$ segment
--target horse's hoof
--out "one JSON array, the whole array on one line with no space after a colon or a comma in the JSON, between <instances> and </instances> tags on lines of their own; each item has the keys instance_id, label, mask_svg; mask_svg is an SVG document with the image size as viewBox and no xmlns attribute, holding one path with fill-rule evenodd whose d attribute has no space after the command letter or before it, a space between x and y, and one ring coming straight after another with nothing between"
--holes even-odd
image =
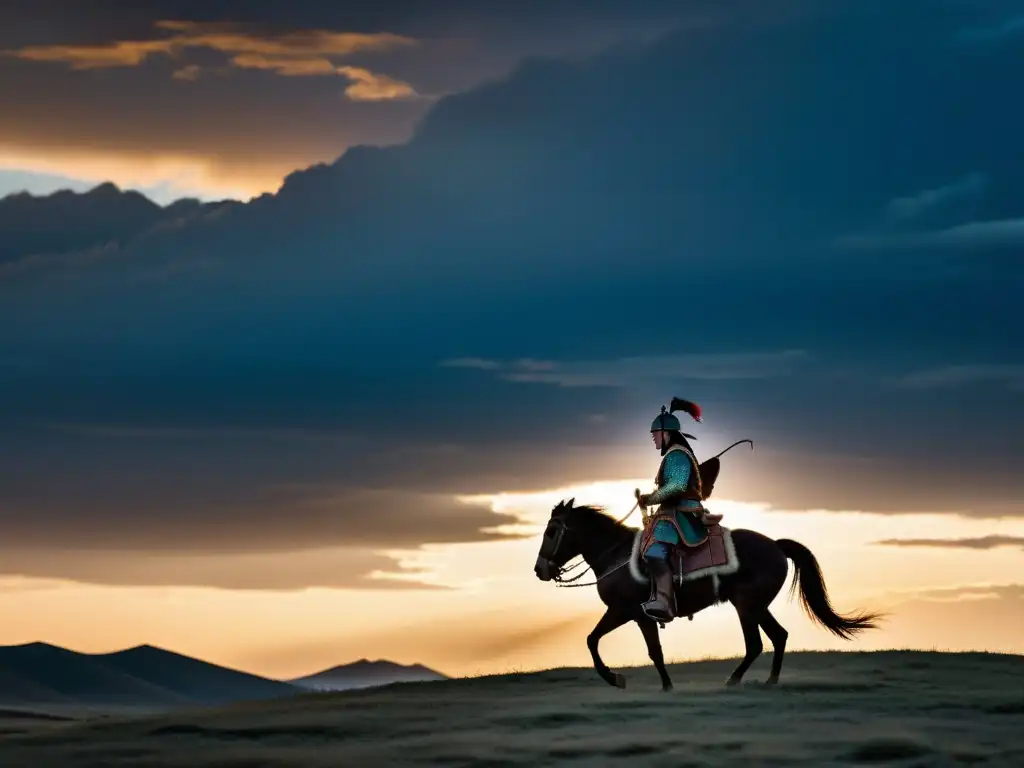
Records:
<instances>
[{"instance_id":1,"label":"horse's hoof","mask_svg":"<svg viewBox=\"0 0 1024 768\"><path fill-rule=\"evenodd\" d=\"M740 678L731 677L727 679L725 685L728 687L733 687L740 684L741 680Z\"/></svg>"},{"instance_id":2,"label":"horse's hoof","mask_svg":"<svg viewBox=\"0 0 1024 768\"><path fill-rule=\"evenodd\" d=\"M666 685L663 685L661 689L662 693L669 693L673 691L673 686L670 684Z\"/></svg>"},{"instance_id":3,"label":"horse's hoof","mask_svg":"<svg viewBox=\"0 0 1024 768\"><path fill-rule=\"evenodd\" d=\"M617 688L624 689L626 688L626 678L620 673L616 673L614 676L614 683Z\"/></svg>"},{"instance_id":4,"label":"horse's hoof","mask_svg":"<svg viewBox=\"0 0 1024 768\"><path fill-rule=\"evenodd\" d=\"M779 680L778 676L772 675L766 681L766 685L772 686L778 684Z\"/></svg>"}]
</instances>

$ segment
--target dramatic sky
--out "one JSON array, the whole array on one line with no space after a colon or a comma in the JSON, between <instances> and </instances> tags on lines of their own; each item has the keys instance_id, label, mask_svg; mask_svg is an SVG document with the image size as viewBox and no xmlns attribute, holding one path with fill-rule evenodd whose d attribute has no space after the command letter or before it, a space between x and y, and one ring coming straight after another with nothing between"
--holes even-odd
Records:
<instances>
[{"instance_id":1,"label":"dramatic sky","mask_svg":"<svg viewBox=\"0 0 1024 768\"><path fill-rule=\"evenodd\" d=\"M43 252L0 230L0 643L44 640L90 651L148 642L270 675L292 675L370 655L425 663L454 674L590 662L583 639L602 611L594 590L559 590L532 577L540 524L561 497L628 510L634 486L648 487L659 462L646 430L660 406L677 394L705 407L695 448L703 458L746 436L757 446L728 453L713 503L731 525L799 539L817 552L837 606L891 609L885 629L851 647L982 648L1023 652L1024 622L1024 324L1019 300L1024 288L1024 108L1014 98L1024 66L1024 3L994 0L646 2L441 3L309 4L169 0L127 10L122 3L14 0L0 11L0 193L88 189L106 180L166 204L183 195L240 202L162 221L133 237ZM722 606L664 635L673 658L740 652L742 639L732 610ZM838 647L781 595L776 606L796 648ZM640 633L627 627L607 639L609 663L645 662ZM55 203L49 234L76 243L68 215L87 198Z\"/></svg>"},{"instance_id":2,"label":"dramatic sky","mask_svg":"<svg viewBox=\"0 0 1024 768\"><path fill-rule=\"evenodd\" d=\"M473 2L289 3L264 0L191 0L150 3L132 9L115 0L13 0L0 11L0 86L5 106L0 132L0 192L32 184L19 170L56 177L35 183L75 188L73 180L106 181L143 188L161 200L180 194L243 198L276 190L287 172L318 162L332 161L353 144L388 145L408 139L417 120L440 98L505 74L526 57L541 55L581 56L624 42L649 40L675 27L686 14L665 3L637 0L628 11L622 4L598 0L583 6L562 0L508 4L504 10Z\"/></svg>"}]
</instances>

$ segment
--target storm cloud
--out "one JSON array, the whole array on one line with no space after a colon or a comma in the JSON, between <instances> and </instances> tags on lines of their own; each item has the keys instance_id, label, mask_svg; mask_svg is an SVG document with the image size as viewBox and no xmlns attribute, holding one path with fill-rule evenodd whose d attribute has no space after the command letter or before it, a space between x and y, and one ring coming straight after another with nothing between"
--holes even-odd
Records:
<instances>
[{"instance_id":1,"label":"storm cloud","mask_svg":"<svg viewBox=\"0 0 1024 768\"><path fill-rule=\"evenodd\" d=\"M368 590L436 590L445 588L425 581L422 571L403 567L397 558L354 547L307 548L269 553L263 552L226 554L176 553L147 550L136 551L63 549L50 546L42 549L3 549L3 572L29 578L56 579L96 585L128 587L206 587L229 590L293 591L316 588Z\"/></svg>"},{"instance_id":2,"label":"storm cloud","mask_svg":"<svg viewBox=\"0 0 1024 768\"><path fill-rule=\"evenodd\" d=\"M835 247L852 233L907 238L906 226L937 232L1023 217L1018 146L1024 115L1005 102L1024 53L1008 45L977 50L949 44L977 18L915 2L882 12L878 4L838 4L827 12L688 27L654 41L581 60L534 59L503 80L439 99L401 146L352 148L336 161L293 172L277 193L112 244L20 262L0 279L1 514L6 539L37 551L48 546L159 552L276 552L330 545L376 552L428 543L486 540L515 518L457 502L457 496L653 474L647 424L672 394L699 401L707 414L696 447L701 457L750 436L756 452L730 455L715 494L787 507L1022 516L1019 464L1024 455L1018 378L1024 339L1018 301L1024 272L1005 238L989 240L984 261L970 247L942 248L920 236L897 249ZM965 207L937 205L942 188L981 173L987 184ZM894 222L887 213L898 199L916 215Z\"/></svg>"}]
</instances>

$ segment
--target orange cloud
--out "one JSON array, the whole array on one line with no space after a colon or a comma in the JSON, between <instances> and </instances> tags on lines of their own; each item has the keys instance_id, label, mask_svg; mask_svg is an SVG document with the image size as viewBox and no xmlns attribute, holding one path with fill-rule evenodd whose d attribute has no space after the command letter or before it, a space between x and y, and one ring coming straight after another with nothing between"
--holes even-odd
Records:
<instances>
[{"instance_id":1,"label":"orange cloud","mask_svg":"<svg viewBox=\"0 0 1024 768\"><path fill-rule=\"evenodd\" d=\"M354 101L375 101L411 98L417 95L416 91L407 83L382 75L375 74L363 68L348 66L342 66L336 71L353 82L345 89L345 94Z\"/></svg>"},{"instance_id":2,"label":"orange cloud","mask_svg":"<svg viewBox=\"0 0 1024 768\"><path fill-rule=\"evenodd\" d=\"M191 64L175 71L172 76L174 79L190 81L197 79L200 73L201 69L198 65Z\"/></svg>"},{"instance_id":3,"label":"orange cloud","mask_svg":"<svg viewBox=\"0 0 1024 768\"><path fill-rule=\"evenodd\" d=\"M156 28L173 34L163 39L119 41L97 45L72 46L68 45L33 46L2 52L6 55L31 61L64 63L78 70L137 66L157 53L178 59L186 49L209 49L229 55L230 64L237 68L270 71L283 76L312 76L341 75L353 82L344 93L354 100L369 101L410 98L418 95L410 84L354 66L338 66L331 59L361 52L382 52L416 44L414 39L389 33L354 33L323 30L300 30L274 36L246 32L231 24L165 20L157 22ZM195 80L201 70L196 64L189 64L175 70L173 77L180 80Z\"/></svg>"},{"instance_id":4,"label":"orange cloud","mask_svg":"<svg viewBox=\"0 0 1024 768\"><path fill-rule=\"evenodd\" d=\"M69 64L73 69L87 69L136 66L155 53L172 53L174 47L171 40L156 40L152 41L119 41L104 45L90 46L32 46L13 51L3 51L6 55L37 62L61 62Z\"/></svg>"},{"instance_id":5,"label":"orange cloud","mask_svg":"<svg viewBox=\"0 0 1024 768\"><path fill-rule=\"evenodd\" d=\"M279 57L258 53L244 53L233 57L231 61L236 67L248 69L256 69L273 71L282 76L316 76L337 74L337 67L325 58L311 58Z\"/></svg>"}]
</instances>

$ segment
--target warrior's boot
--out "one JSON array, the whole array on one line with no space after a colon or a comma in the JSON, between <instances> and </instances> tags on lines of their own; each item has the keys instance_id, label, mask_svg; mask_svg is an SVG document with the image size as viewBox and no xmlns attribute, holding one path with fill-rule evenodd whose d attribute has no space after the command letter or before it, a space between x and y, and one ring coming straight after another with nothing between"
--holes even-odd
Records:
<instances>
[{"instance_id":1,"label":"warrior's boot","mask_svg":"<svg viewBox=\"0 0 1024 768\"><path fill-rule=\"evenodd\" d=\"M674 588L671 567L667 560L652 558L646 561L652 577L654 598L644 603L642 607L647 615L661 622L670 622L675 616L675 601Z\"/></svg>"}]
</instances>

